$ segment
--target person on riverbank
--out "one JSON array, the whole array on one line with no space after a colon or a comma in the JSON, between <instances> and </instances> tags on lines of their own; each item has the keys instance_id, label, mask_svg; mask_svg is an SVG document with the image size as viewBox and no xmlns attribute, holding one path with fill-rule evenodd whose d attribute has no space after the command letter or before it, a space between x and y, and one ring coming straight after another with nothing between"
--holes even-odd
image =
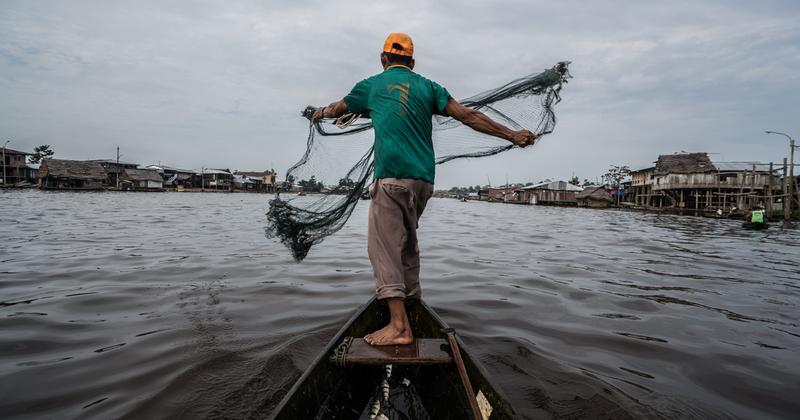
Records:
<instances>
[{"instance_id":1,"label":"person on riverbank","mask_svg":"<svg viewBox=\"0 0 800 420\"><path fill-rule=\"evenodd\" d=\"M448 91L438 84L414 72L413 41L407 34L393 33L386 38L380 58L383 72L358 82L343 99L317 109L311 119L336 118L348 113L369 114L375 130L374 151L374 181L370 188L372 198L368 219L368 253L373 268L377 298L387 302L391 318L387 326L364 337L365 342L374 345L408 344L414 341L403 302L407 299L421 299L421 290L419 280L420 260L417 239L418 222L433 191L435 159L432 141L432 118L434 114L452 117L474 130L507 140L523 148L534 141L535 135L527 130L516 131L495 122L481 112L465 107L451 97Z\"/></svg>"}]
</instances>

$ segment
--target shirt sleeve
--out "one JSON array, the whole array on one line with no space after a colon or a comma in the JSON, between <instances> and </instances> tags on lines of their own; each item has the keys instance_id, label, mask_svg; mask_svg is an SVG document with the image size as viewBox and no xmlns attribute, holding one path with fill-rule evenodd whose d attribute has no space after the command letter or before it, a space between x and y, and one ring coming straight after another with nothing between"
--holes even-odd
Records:
<instances>
[{"instance_id":1,"label":"shirt sleeve","mask_svg":"<svg viewBox=\"0 0 800 420\"><path fill-rule=\"evenodd\" d=\"M438 115L446 115L445 109L449 100L451 96L447 90L443 87L435 82L431 82L432 86L434 107L434 113Z\"/></svg>"},{"instance_id":2,"label":"shirt sleeve","mask_svg":"<svg viewBox=\"0 0 800 420\"><path fill-rule=\"evenodd\" d=\"M368 102L370 87L369 79L365 79L357 83L353 88L350 93L346 95L343 99L347 106L348 112L357 113L363 112L369 109Z\"/></svg>"}]
</instances>

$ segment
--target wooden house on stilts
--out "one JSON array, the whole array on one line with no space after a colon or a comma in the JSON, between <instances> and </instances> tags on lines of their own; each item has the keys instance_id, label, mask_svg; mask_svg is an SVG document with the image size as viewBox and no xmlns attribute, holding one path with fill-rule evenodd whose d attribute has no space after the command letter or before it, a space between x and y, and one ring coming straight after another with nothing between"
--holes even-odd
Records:
<instances>
[{"instance_id":1,"label":"wooden house on stilts","mask_svg":"<svg viewBox=\"0 0 800 420\"><path fill-rule=\"evenodd\" d=\"M713 162L706 153L683 153L670 155L660 155L654 166L632 171L632 190L626 200L638 206L645 208L691 210L713 212L719 210L726 211L746 209L758 205L763 205L770 211L775 197L781 194L779 180L770 164L754 162Z\"/></svg>"}]
</instances>

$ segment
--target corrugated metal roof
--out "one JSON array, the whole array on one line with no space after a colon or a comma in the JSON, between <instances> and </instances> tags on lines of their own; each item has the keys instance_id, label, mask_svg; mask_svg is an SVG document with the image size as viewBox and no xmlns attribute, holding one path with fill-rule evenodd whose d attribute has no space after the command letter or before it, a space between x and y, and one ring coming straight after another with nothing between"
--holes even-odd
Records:
<instances>
[{"instance_id":1,"label":"corrugated metal roof","mask_svg":"<svg viewBox=\"0 0 800 420\"><path fill-rule=\"evenodd\" d=\"M520 188L522 190L542 189L560 191L582 191L584 188L577 186L571 184L566 181L549 181Z\"/></svg>"},{"instance_id":2,"label":"corrugated metal roof","mask_svg":"<svg viewBox=\"0 0 800 420\"><path fill-rule=\"evenodd\" d=\"M130 162L126 162L120 161L118 162L114 159L92 159L87 161L102 163L101 164L105 163L108 164L117 164L121 166L139 166L139 164Z\"/></svg>"},{"instance_id":3,"label":"corrugated metal roof","mask_svg":"<svg viewBox=\"0 0 800 420\"><path fill-rule=\"evenodd\" d=\"M196 174L200 175L201 173L204 174L217 174L232 175L230 172L222 170L206 168L199 171L195 171Z\"/></svg>"},{"instance_id":4,"label":"corrugated metal roof","mask_svg":"<svg viewBox=\"0 0 800 420\"><path fill-rule=\"evenodd\" d=\"M145 168L152 169L154 169L163 171L176 172L193 174L194 172L193 170L177 168L163 165L149 165Z\"/></svg>"},{"instance_id":5,"label":"corrugated metal roof","mask_svg":"<svg viewBox=\"0 0 800 420\"><path fill-rule=\"evenodd\" d=\"M721 172L737 172L752 171L754 164L757 171L769 171L769 164L766 164L758 162L720 162L712 161L713 165ZM777 171L777 165L772 169Z\"/></svg>"},{"instance_id":6,"label":"corrugated metal roof","mask_svg":"<svg viewBox=\"0 0 800 420\"><path fill-rule=\"evenodd\" d=\"M31 155L31 153L24 152L16 150L9 148L5 147L7 148L3 148L3 149L7 155L19 154L24 155Z\"/></svg>"}]
</instances>

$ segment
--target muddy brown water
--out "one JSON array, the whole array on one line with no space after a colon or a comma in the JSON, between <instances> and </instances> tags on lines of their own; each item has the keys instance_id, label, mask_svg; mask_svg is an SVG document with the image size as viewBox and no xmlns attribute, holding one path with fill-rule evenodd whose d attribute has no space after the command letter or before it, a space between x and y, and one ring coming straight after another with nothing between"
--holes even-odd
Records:
<instances>
[{"instance_id":1,"label":"muddy brown water","mask_svg":"<svg viewBox=\"0 0 800 420\"><path fill-rule=\"evenodd\" d=\"M371 272L366 253L366 205L362 202L344 229L315 248L302 264L293 263L286 248L263 237L267 195L166 193L63 193L31 191L0 191L0 418L240 418L265 416L347 318L372 292ZM433 199L421 222L423 297L458 331L471 351L488 370L522 418L781 418L794 418L800 410L800 311L800 232L775 226L760 232L742 230L740 222L616 211L508 205Z\"/></svg>"}]
</instances>

